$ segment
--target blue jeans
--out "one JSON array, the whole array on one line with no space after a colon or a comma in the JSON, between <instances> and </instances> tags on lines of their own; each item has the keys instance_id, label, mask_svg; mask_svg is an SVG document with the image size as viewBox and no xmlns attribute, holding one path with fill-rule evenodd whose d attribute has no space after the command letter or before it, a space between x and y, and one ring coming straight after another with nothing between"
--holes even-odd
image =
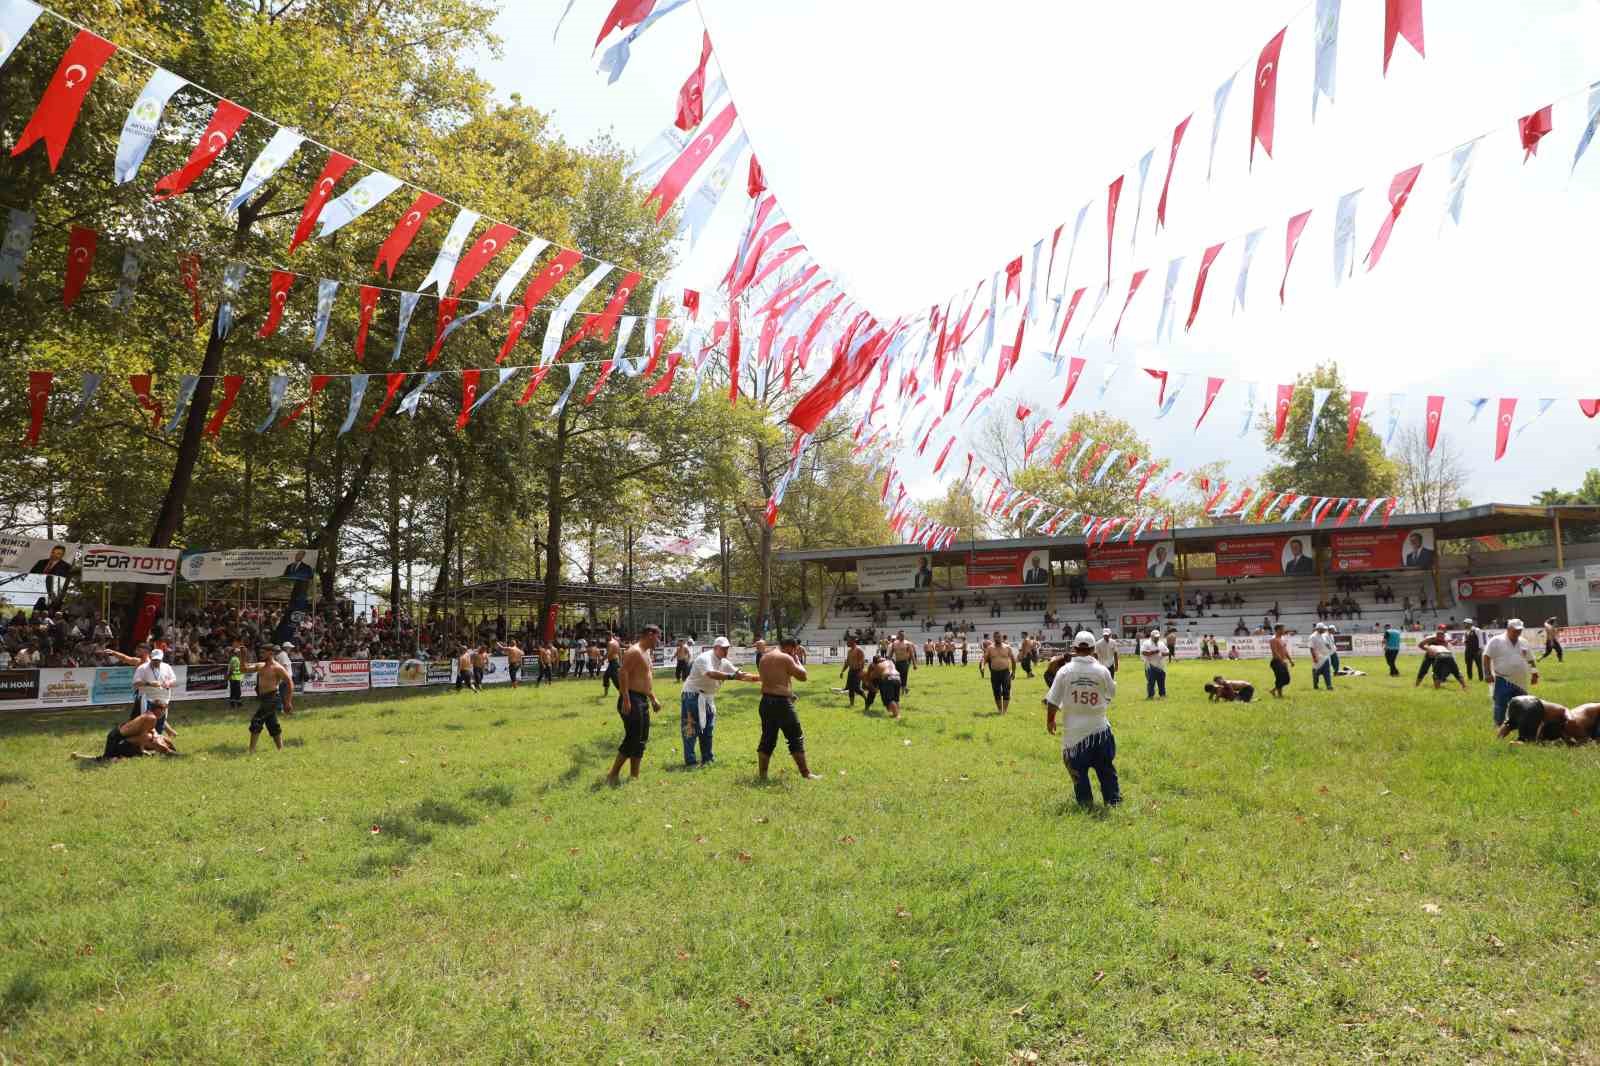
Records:
<instances>
[{"instance_id":1,"label":"blue jeans","mask_svg":"<svg viewBox=\"0 0 1600 1066\"><path fill-rule=\"evenodd\" d=\"M1146 665L1147 698L1153 698L1158 691L1163 698L1167 695L1166 690L1166 671L1162 668Z\"/></svg>"},{"instance_id":2,"label":"blue jeans","mask_svg":"<svg viewBox=\"0 0 1600 1066\"><path fill-rule=\"evenodd\" d=\"M1071 752L1063 752L1063 761L1073 782L1076 801L1082 807L1093 806L1093 793L1088 774L1091 768L1099 779L1103 801L1108 807L1121 802L1120 786L1114 763L1116 750L1114 736L1109 729L1082 742Z\"/></svg>"},{"instance_id":3,"label":"blue jeans","mask_svg":"<svg viewBox=\"0 0 1600 1066\"><path fill-rule=\"evenodd\" d=\"M696 749L698 743L699 763L710 764L713 760L713 741L715 721L715 709L712 697L685 690L680 697L680 712L685 765L697 766ZM705 724L701 726L699 716L704 700Z\"/></svg>"},{"instance_id":4,"label":"blue jeans","mask_svg":"<svg viewBox=\"0 0 1600 1066\"><path fill-rule=\"evenodd\" d=\"M1313 671L1313 687L1315 691L1319 686L1319 679L1326 682L1328 690L1333 690L1332 657L1323 660Z\"/></svg>"},{"instance_id":5,"label":"blue jeans","mask_svg":"<svg viewBox=\"0 0 1600 1066\"><path fill-rule=\"evenodd\" d=\"M1513 697L1527 694L1524 690L1503 677L1497 676L1494 682L1492 692L1494 725L1498 727L1504 723L1508 704Z\"/></svg>"}]
</instances>

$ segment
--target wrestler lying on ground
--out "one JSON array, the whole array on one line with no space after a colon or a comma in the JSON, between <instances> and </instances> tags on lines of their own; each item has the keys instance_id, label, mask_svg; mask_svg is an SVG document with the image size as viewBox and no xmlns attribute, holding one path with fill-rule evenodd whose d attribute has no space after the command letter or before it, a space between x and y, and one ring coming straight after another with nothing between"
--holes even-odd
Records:
<instances>
[{"instance_id":1,"label":"wrestler lying on ground","mask_svg":"<svg viewBox=\"0 0 1600 1066\"><path fill-rule=\"evenodd\" d=\"M1204 684L1209 700L1249 702L1253 700L1254 688L1252 683L1241 680L1225 679L1217 674L1211 683Z\"/></svg>"},{"instance_id":2,"label":"wrestler lying on ground","mask_svg":"<svg viewBox=\"0 0 1600 1066\"><path fill-rule=\"evenodd\" d=\"M169 738L156 731L159 717L154 710L145 710L139 714L111 728L107 735L103 753L98 756L84 754L75 751L70 754L74 758L105 762L144 755L177 754Z\"/></svg>"},{"instance_id":3,"label":"wrestler lying on ground","mask_svg":"<svg viewBox=\"0 0 1600 1066\"><path fill-rule=\"evenodd\" d=\"M1571 708L1531 695L1520 695L1509 700L1505 722L1497 732L1502 739L1515 732L1517 742L1560 741L1575 745L1600 737L1600 703L1587 703Z\"/></svg>"}]
</instances>

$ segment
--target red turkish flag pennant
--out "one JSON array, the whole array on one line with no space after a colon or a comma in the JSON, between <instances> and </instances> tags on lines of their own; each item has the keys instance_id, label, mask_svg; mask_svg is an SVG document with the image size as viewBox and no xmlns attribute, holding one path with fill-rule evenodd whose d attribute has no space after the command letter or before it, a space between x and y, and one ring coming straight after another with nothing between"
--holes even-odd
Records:
<instances>
[{"instance_id":1,"label":"red turkish flag pennant","mask_svg":"<svg viewBox=\"0 0 1600 1066\"><path fill-rule=\"evenodd\" d=\"M1211 267L1225 243L1219 243L1206 249L1197 272L1195 287L1190 312L1185 325L1186 333L1190 330L1197 316L1207 278Z\"/></svg>"},{"instance_id":2,"label":"red turkish flag pennant","mask_svg":"<svg viewBox=\"0 0 1600 1066\"><path fill-rule=\"evenodd\" d=\"M1521 144L1525 151L1524 164L1536 154L1538 142L1552 130L1552 106L1548 106L1518 119L1518 131Z\"/></svg>"},{"instance_id":3,"label":"red turkish flag pennant","mask_svg":"<svg viewBox=\"0 0 1600 1066\"><path fill-rule=\"evenodd\" d=\"M1262 521L1265 515L1275 504L1282 494L1263 492L1259 500L1259 505L1252 520L1258 523Z\"/></svg>"},{"instance_id":4,"label":"red turkish flag pennant","mask_svg":"<svg viewBox=\"0 0 1600 1066\"><path fill-rule=\"evenodd\" d=\"M305 400L300 403L285 417L279 423L279 428L284 428L297 421L306 410L314 403L316 398L332 379L332 375L322 374L313 374L310 380L309 392Z\"/></svg>"},{"instance_id":5,"label":"red turkish flag pennant","mask_svg":"<svg viewBox=\"0 0 1600 1066\"><path fill-rule=\"evenodd\" d=\"M585 406L590 405L602 390L609 378L614 368L614 360L608 359L603 366L594 386L586 395L583 402Z\"/></svg>"},{"instance_id":6,"label":"red turkish flag pennant","mask_svg":"<svg viewBox=\"0 0 1600 1066\"><path fill-rule=\"evenodd\" d=\"M432 211L445 200L434 193L423 191L397 222L378 250L373 266L374 273L381 272L391 280L400 259L405 253L420 230L422 224Z\"/></svg>"},{"instance_id":7,"label":"red turkish flag pennant","mask_svg":"<svg viewBox=\"0 0 1600 1066\"><path fill-rule=\"evenodd\" d=\"M84 29L78 33L68 48L11 152L13 157L18 156L38 141L44 141L51 172L56 171L79 116L85 98L103 65L118 50L116 45Z\"/></svg>"},{"instance_id":8,"label":"red turkish flag pennant","mask_svg":"<svg viewBox=\"0 0 1600 1066\"><path fill-rule=\"evenodd\" d=\"M768 188L763 169L757 157L752 154L749 165L747 181L747 190L749 198L754 199L758 197Z\"/></svg>"},{"instance_id":9,"label":"red turkish flag pennant","mask_svg":"<svg viewBox=\"0 0 1600 1066\"><path fill-rule=\"evenodd\" d=\"M704 113L704 94L706 68L713 49L708 33L703 33L702 50L698 64L682 85L678 93L675 126L686 132L695 128L702 121Z\"/></svg>"},{"instance_id":10,"label":"red turkish flag pennant","mask_svg":"<svg viewBox=\"0 0 1600 1066\"><path fill-rule=\"evenodd\" d=\"M288 250L292 254L298 246L308 238L323 208L329 199L337 183L354 164L352 158L336 151L330 151L329 157L316 183L308 194L301 216L292 237Z\"/></svg>"},{"instance_id":11,"label":"red turkish flag pennant","mask_svg":"<svg viewBox=\"0 0 1600 1066\"><path fill-rule=\"evenodd\" d=\"M737 117L736 106L730 102L705 128L667 169L645 200L646 206L653 200L658 201L656 221L663 219L689 181L725 138Z\"/></svg>"},{"instance_id":12,"label":"red turkish flag pennant","mask_svg":"<svg viewBox=\"0 0 1600 1066\"><path fill-rule=\"evenodd\" d=\"M1114 228L1117 209L1124 180L1124 176L1120 176L1108 186L1107 221L1107 285L1111 279L1111 271Z\"/></svg>"},{"instance_id":13,"label":"red turkish flag pennant","mask_svg":"<svg viewBox=\"0 0 1600 1066\"><path fill-rule=\"evenodd\" d=\"M1598 414L1600 414L1600 399L1580 399L1578 402L1581 410L1586 417L1593 419Z\"/></svg>"},{"instance_id":14,"label":"red turkish flag pennant","mask_svg":"<svg viewBox=\"0 0 1600 1066\"><path fill-rule=\"evenodd\" d=\"M454 297L446 297L439 301L435 338L425 360L426 365L431 366L437 359L441 352L446 330L455 319L460 300Z\"/></svg>"},{"instance_id":15,"label":"red turkish flag pennant","mask_svg":"<svg viewBox=\"0 0 1600 1066\"><path fill-rule=\"evenodd\" d=\"M1195 425L1197 431L1211 408L1216 397L1224 383L1224 379L1220 377L1210 376L1207 380L1205 400L1202 411Z\"/></svg>"},{"instance_id":16,"label":"red turkish flag pennant","mask_svg":"<svg viewBox=\"0 0 1600 1066\"><path fill-rule=\"evenodd\" d=\"M1364 412L1368 392L1352 390L1349 394L1349 406L1346 449L1347 453L1353 448Z\"/></svg>"},{"instance_id":17,"label":"red turkish flag pennant","mask_svg":"<svg viewBox=\"0 0 1600 1066\"><path fill-rule=\"evenodd\" d=\"M764 320L759 334L757 360L759 366L765 366L769 364L772 354L771 349L776 339L778 324L778 316L770 313Z\"/></svg>"},{"instance_id":18,"label":"red turkish flag pennant","mask_svg":"<svg viewBox=\"0 0 1600 1066\"><path fill-rule=\"evenodd\" d=\"M1024 463L1028 462L1048 431L1052 423L1050 419L1045 419L1031 436L1025 448L1024 457ZM948 444L946 450L950 449Z\"/></svg>"},{"instance_id":19,"label":"red turkish flag pennant","mask_svg":"<svg viewBox=\"0 0 1600 1066\"><path fill-rule=\"evenodd\" d=\"M595 41L595 49L613 30L624 30L643 21L650 13L657 0L616 0L607 16Z\"/></svg>"},{"instance_id":20,"label":"red turkish flag pennant","mask_svg":"<svg viewBox=\"0 0 1600 1066\"><path fill-rule=\"evenodd\" d=\"M463 292L482 270L515 238L519 231L508 223L494 223L486 233L475 241L468 252L457 263L448 288L448 295L455 295Z\"/></svg>"},{"instance_id":21,"label":"red turkish flag pennant","mask_svg":"<svg viewBox=\"0 0 1600 1066\"><path fill-rule=\"evenodd\" d=\"M1504 455L1512 426L1517 399L1513 397L1499 399L1499 411L1496 432L1495 461L1500 460Z\"/></svg>"},{"instance_id":22,"label":"red turkish flag pennant","mask_svg":"<svg viewBox=\"0 0 1600 1066\"><path fill-rule=\"evenodd\" d=\"M1228 482L1222 481L1216 491L1204 502L1203 511L1208 513L1216 507L1227 493L1229 486Z\"/></svg>"},{"instance_id":23,"label":"red turkish flag pennant","mask_svg":"<svg viewBox=\"0 0 1600 1066\"><path fill-rule=\"evenodd\" d=\"M1398 505L1398 498L1392 496L1385 506L1384 511L1383 527L1387 528L1391 518Z\"/></svg>"},{"instance_id":24,"label":"red turkish flag pennant","mask_svg":"<svg viewBox=\"0 0 1600 1066\"><path fill-rule=\"evenodd\" d=\"M682 306L689 312L691 319L697 320L700 306L700 295L698 291L690 289L684 289L682 300Z\"/></svg>"},{"instance_id":25,"label":"red turkish flag pennant","mask_svg":"<svg viewBox=\"0 0 1600 1066\"><path fill-rule=\"evenodd\" d=\"M1386 0L1383 71L1386 76L1397 37L1402 36L1413 46L1419 55L1425 57L1422 0Z\"/></svg>"},{"instance_id":26,"label":"red turkish flag pennant","mask_svg":"<svg viewBox=\"0 0 1600 1066\"><path fill-rule=\"evenodd\" d=\"M1032 409L1024 403L1019 403L1015 412L1015 416L1018 421L1024 421L1032 414Z\"/></svg>"},{"instance_id":27,"label":"red turkish flag pennant","mask_svg":"<svg viewBox=\"0 0 1600 1066\"><path fill-rule=\"evenodd\" d=\"M1005 265L1005 298L1009 300L1020 297L1020 279L1023 266L1023 257L1019 256Z\"/></svg>"},{"instance_id":28,"label":"red turkish flag pennant","mask_svg":"<svg viewBox=\"0 0 1600 1066\"><path fill-rule=\"evenodd\" d=\"M185 193L192 184L216 159L231 141L250 112L225 98L218 103L208 124L184 165L159 179L154 188L154 199L162 200Z\"/></svg>"},{"instance_id":29,"label":"red turkish flag pennant","mask_svg":"<svg viewBox=\"0 0 1600 1066\"><path fill-rule=\"evenodd\" d=\"M526 406L550 370L556 364L552 363L542 367L535 368L532 372L530 380L523 393L516 402L516 406Z\"/></svg>"},{"instance_id":30,"label":"red turkish flag pennant","mask_svg":"<svg viewBox=\"0 0 1600 1066\"><path fill-rule=\"evenodd\" d=\"M199 253L180 253L178 261L181 282L192 297L194 323L198 325L203 321L202 305L199 290L199 276L201 268L201 261Z\"/></svg>"},{"instance_id":31,"label":"red turkish flag pennant","mask_svg":"<svg viewBox=\"0 0 1600 1066\"><path fill-rule=\"evenodd\" d=\"M1080 287L1070 297L1069 304L1064 314L1053 353L1053 356L1059 356L1059 350L1067 332L1075 312L1086 290L1086 287Z\"/></svg>"},{"instance_id":32,"label":"red turkish flag pennant","mask_svg":"<svg viewBox=\"0 0 1600 1066\"><path fill-rule=\"evenodd\" d=\"M583 261L583 253L568 249L561 249L529 284L524 294L521 306L524 314L520 322L513 316L513 334L502 351L502 358L515 342L515 334L520 334L522 326L544 298L572 269Z\"/></svg>"},{"instance_id":33,"label":"red turkish flag pennant","mask_svg":"<svg viewBox=\"0 0 1600 1066\"><path fill-rule=\"evenodd\" d=\"M269 284L269 312L257 334L258 338L267 338L273 335L279 327L286 303L288 293L296 278L293 272L276 270L272 272ZM364 333L358 340L358 354L364 338Z\"/></svg>"},{"instance_id":34,"label":"red turkish flag pennant","mask_svg":"<svg viewBox=\"0 0 1600 1066\"><path fill-rule=\"evenodd\" d=\"M143 643L148 637L161 613L164 594L160 592L144 592L141 597L141 604L130 635L133 644Z\"/></svg>"},{"instance_id":35,"label":"red turkish flag pennant","mask_svg":"<svg viewBox=\"0 0 1600 1066\"><path fill-rule=\"evenodd\" d=\"M223 394L217 407L204 429L204 436L214 439L218 437L222 427L236 400L243 382L243 375L225 375L222 380Z\"/></svg>"},{"instance_id":36,"label":"red turkish flag pennant","mask_svg":"<svg viewBox=\"0 0 1600 1066\"><path fill-rule=\"evenodd\" d=\"M1114 350L1122 322L1128 308L1137 291L1148 272L1145 268L1135 272L1130 279L1130 287L1122 310L1114 327L1110 347Z\"/></svg>"},{"instance_id":37,"label":"red turkish flag pennant","mask_svg":"<svg viewBox=\"0 0 1600 1066\"><path fill-rule=\"evenodd\" d=\"M1078 474L1080 478L1086 479L1092 475L1111 448L1111 442L1101 442L1091 449L1089 457Z\"/></svg>"},{"instance_id":38,"label":"red turkish flag pennant","mask_svg":"<svg viewBox=\"0 0 1600 1066\"><path fill-rule=\"evenodd\" d=\"M611 298L598 317L591 320L590 332L603 342L609 341L619 318L642 276L637 272L629 272L619 283Z\"/></svg>"},{"instance_id":39,"label":"red turkish flag pennant","mask_svg":"<svg viewBox=\"0 0 1600 1066\"><path fill-rule=\"evenodd\" d=\"M392 372L387 375L385 397L366 427L368 432L374 431L392 405L399 390L408 376L407 372Z\"/></svg>"},{"instance_id":40,"label":"red turkish flag pennant","mask_svg":"<svg viewBox=\"0 0 1600 1066\"><path fill-rule=\"evenodd\" d=\"M1158 231L1165 224L1169 190L1176 159L1183 137L1192 118L1192 114L1179 123L1174 130L1170 152L1168 169L1157 207L1157 227Z\"/></svg>"},{"instance_id":41,"label":"red turkish flag pennant","mask_svg":"<svg viewBox=\"0 0 1600 1066\"><path fill-rule=\"evenodd\" d=\"M1369 272L1376 267L1396 223L1420 174L1423 165L1419 164L1396 175L1392 182L1389 190L1390 210L1381 225L1367 256L1368 268Z\"/></svg>"},{"instance_id":42,"label":"red turkish flag pennant","mask_svg":"<svg viewBox=\"0 0 1600 1066\"><path fill-rule=\"evenodd\" d=\"M1081 357L1071 357L1068 364L1067 383L1063 394L1058 404L1058 408L1064 407L1070 399L1081 377L1085 363L1085 359Z\"/></svg>"},{"instance_id":43,"label":"red turkish flag pennant","mask_svg":"<svg viewBox=\"0 0 1600 1066\"><path fill-rule=\"evenodd\" d=\"M467 424L470 418L472 405L476 400L481 371L477 369L462 370L462 398L461 407L454 427L456 432L461 432Z\"/></svg>"},{"instance_id":44,"label":"red turkish flag pennant","mask_svg":"<svg viewBox=\"0 0 1600 1066\"><path fill-rule=\"evenodd\" d=\"M1153 378L1157 380L1159 384L1157 405L1158 409L1163 405L1165 388L1168 381L1168 371L1155 369L1146 368L1146 373Z\"/></svg>"},{"instance_id":45,"label":"red turkish flag pennant","mask_svg":"<svg viewBox=\"0 0 1600 1066\"><path fill-rule=\"evenodd\" d=\"M782 222L767 230L752 244L745 258L743 268L730 288L730 299L737 298L751 283L761 259L777 239L787 233L792 228L790 222Z\"/></svg>"},{"instance_id":46,"label":"red turkish flag pennant","mask_svg":"<svg viewBox=\"0 0 1600 1066\"><path fill-rule=\"evenodd\" d=\"M659 361L664 346L666 342L671 319L662 317L655 319L655 337L648 362L640 375L646 377L654 371ZM791 336L790 341L795 340Z\"/></svg>"},{"instance_id":47,"label":"red turkish flag pennant","mask_svg":"<svg viewBox=\"0 0 1600 1066\"><path fill-rule=\"evenodd\" d=\"M786 391L791 387L793 370L797 360L797 350L799 339L796 335L791 335L786 338L782 352L783 364L783 386Z\"/></svg>"},{"instance_id":48,"label":"red turkish flag pennant","mask_svg":"<svg viewBox=\"0 0 1600 1066\"><path fill-rule=\"evenodd\" d=\"M163 410L161 404L154 401L151 394L152 390L153 378L152 374L137 374L130 376L129 381L131 387L140 406L152 414L153 427L159 426L162 420Z\"/></svg>"},{"instance_id":49,"label":"red turkish flag pennant","mask_svg":"<svg viewBox=\"0 0 1600 1066\"><path fill-rule=\"evenodd\" d=\"M355 340L355 352L358 364L364 361L364 353L370 325L381 291L377 286L361 285L359 289L359 311L358 330Z\"/></svg>"},{"instance_id":50,"label":"red turkish flag pennant","mask_svg":"<svg viewBox=\"0 0 1600 1066\"><path fill-rule=\"evenodd\" d=\"M729 401L731 406L736 404L739 388L739 375L741 352L741 342L739 308L738 301L730 301L730 338L727 356L729 369Z\"/></svg>"},{"instance_id":51,"label":"red turkish flag pennant","mask_svg":"<svg viewBox=\"0 0 1600 1066\"><path fill-rule=\"evenodd\" d=\"M1025 313L1018 316L1017 331L1011 345L1002 345L996 385L1004 374L1014 368L1019 360L1022 349L1022 343L1027 323L1027 317Z\"/></svg>"},{"instance_id":52,"label":"red turkish flag pennant","mask_svg":"<svg viewBox=\"0 0 1600 1066\"><path fill-rule=\"evenodd\" d=\"M1298 243L1313 211L1308 210L1290 218L1287 225L1286 234L1286 252L1285 267L1280 286L1280 306L1284 305L1287 278Z\"/></svg>"},{"instance_id":53,"label":"red turkish flag pennant","mask_svg":"<svg viewBox=\"0 0 1600 1066\"><path fill-rule=\"evenodd\" d=\"M37 446L41 436L43 423L47 410L49 396L54 375L53 371L30 371L28 377L30 412L30 424L23 443L25 447Z\"/></svg>"},{"instance_id":54,"label":"red turkish flag pennant","mask_svg":"<svg viewBox=\"0 0 1600 1066\"><path fill-rule=\"evenodd\" d=\"M646 392L647 397L658 397L668 392L671 388L676 370L682 358L682 352L673 352L668 357L666 366L658 379Z\"/></svg>"},{"instance_id":55,"label":"red turkish flag pennant","mask_svg":"<svg viewBox=\"0 0 1600 1066\"><path fill-rule=\"evenodd\" d=\"M1357 504L1363 501L1354 498L1350 498L1340 513L1334 527L1341 527L1346 521Z\"/></svg>"},{"instance_id":56,"label":"red turkish flag pennant","mask_svg":"<svg viewBox=\"0 0 1600 1066\"><path fill-rule=\"evenodd\" d=\"M1426 433L1428 452L1432 452L1437 441L1442 419L1442 411L1445 400L1444 395L1431 395L1427 397L1426 414Z\"/></svg>"},{"instance_id":57,"label":"red turkish flag pennant","mask_svg":"<svg viewBox=\"0 0 1600 1066\"><path fill-rule=\"evenodd\" d=\"M95 256L98 234L94 230L75 225L70 232L67 254L63 300L64 306L69 308L74 305L92 268Z\"/></svg>"},{"instance_id":58,"label":"red turkish flag pennant","mask_svg":"<svg viewBox=\"0 0 1600 1066\"><path fill-rule=\"evenodd\" d=\"M953 434L947 442L939 454L933 469L933 474L938 474L942 468L951 450L956 438Z\"/></svg>"},{"instance_id":59,"label":"red turkish flag pennant","mask_svg":"<svg viewBox=\"0 0 1600 1066\"><path fill-rule=\"evenodd\" d=\"M1284 434L1292 403L1295 385L1277 385L1277 395L1275 413L1275 419L1274 442L1280 441Z\"/></svg>"},{"instance_id":60,"label":"red turkish flag pennant","mask_svg":"<svg viewBox=\"0 0 1600 1066\"><path fill-rule=\"evenodd\" d=\"M1286 30L1286 26L1261 50L1256 68L1252 120L1252 136L1248 161L1252 168L1255 145L1259 142L1268 158L1272 156L1275 116L1275 106L1279 59Z\"/></svg>"}]
</instances>

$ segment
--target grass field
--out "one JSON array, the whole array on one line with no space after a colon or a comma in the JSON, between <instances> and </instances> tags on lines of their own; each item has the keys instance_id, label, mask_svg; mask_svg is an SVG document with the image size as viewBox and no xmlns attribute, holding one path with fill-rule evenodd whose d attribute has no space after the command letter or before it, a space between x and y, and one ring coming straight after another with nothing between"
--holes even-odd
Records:
<instances>
[{"instance_id":1,"label":"grass field","mask_svg":"<svg viewBox=\"0 0 1600 1066\"><path fill-rule=\"evenodd\" d=\"M600 786L621 731L597 685L343 700L303 698L285 749L244 757L247 714L183 704L175 717L185 757L97 766L69 761L68 750L100 750L108 714L21 714L0 720L0 886L0 1062L235 1062L789 1062L1600 1061L1599 748L1517 747L1493 741L1486 691L1416 690L1372 661L1352 661L1374 674L1316 694L1302 665L1289 700L1210 706L1199 691L1206 663L1176 666L1167 703L1145 703L1141 679L1128 676L1113 712L1125 805L1080 814L1038 704L1043 682L1020 680L1012 714L998 719L974 667L918 670L900 722L846 711L825 666L805 688L800 709L818 782L800 781L780 745L771 785L754 781L755 686L724 686L715 767L685 773L676 731L677 687L668 683L639 784ZM1541 694L1571 704L1600 693L1600 657L1580 653L1549 669ZM1265 682L1265 664L1239 663L1231 673Z\"/></svg>"}]
</instances>

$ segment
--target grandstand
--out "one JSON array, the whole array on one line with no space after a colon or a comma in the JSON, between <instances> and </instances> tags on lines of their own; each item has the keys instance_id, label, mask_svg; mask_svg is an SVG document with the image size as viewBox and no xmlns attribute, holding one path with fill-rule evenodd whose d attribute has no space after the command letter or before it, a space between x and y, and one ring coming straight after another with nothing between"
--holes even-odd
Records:
<instances>
[{"instance_id":1,"label":"grandstand","mask_svg":"<svg viewBox=\"0 0 1600 1066\"><path fill-rule=\"evenodd\" d=\"M1598 507L1488 504L1450 512L1396 515L1385 523L1337 527L1331 521L1194 527L1092 546L1080 535L965 542L935 553L913 544L782 552L778 561L802 566L816 595L802 631L809 645L836 645L849 633L874 636L902 630L915 642L965 629L975 640L984 632L1041 633L1051 642L1079 628L1109 629L1128 638L1155 625L1176 627L1181 638L1255 636L1278 621L1303 635L1324 618L1348 633L1373 631L1389 623L1411 630L1473 618L1485 626L1518 615L1534 626L1554 615L1563 626L1600 622L1600 547L1584 524L1600 521Z\"/></svg>"}]
</instances>

